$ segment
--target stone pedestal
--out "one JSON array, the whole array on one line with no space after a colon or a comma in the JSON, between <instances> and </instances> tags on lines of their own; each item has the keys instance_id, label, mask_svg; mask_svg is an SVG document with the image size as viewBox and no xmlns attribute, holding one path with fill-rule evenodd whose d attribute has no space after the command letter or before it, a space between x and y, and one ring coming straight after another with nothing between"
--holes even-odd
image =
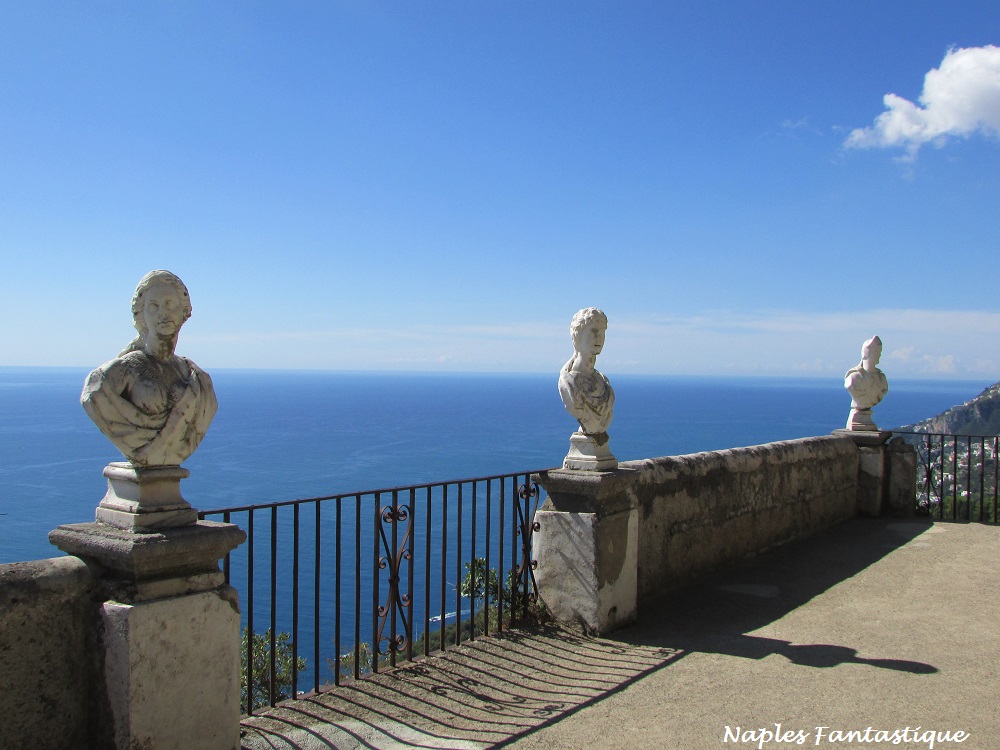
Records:
<instances>
[{"instance_id":1,"label":"stone pedestal","mask_svg":"<svg viewBox=\"0 0 1000 750\"><path fill-rule=\"evenodd\" d=\"M913 516L916 512L915 496L916 492L917 458L915 447L897 436L885 445L885 464L888 469L888 480L884 483L885 493L884 513L894 516Z\"/></svg>"},{"instance_id":2,"label":"stone pedestal","mask_svg":"<svg viewBox=\"0 0 1000 750\"><path fill-rule=\"evenodd\" d=\"M598 471L603 472L612 471L618 467L618 461L610 451L609 442L606 435L603 443L598 443L595 437L581 432L576 432L571 435L570 442L570 449L563 463L563 468L569 470Z\"/></svg>"},{"instance_id":3,"label":"stone pedestal","mask_svg":"<svg viewBox=\"0 0 1000 750\"><path fill-rule=\"evenodd\" d=\"M834 434L850 437L858 448L860 461L859 466L857 508L859 514L875 517L891 515L900 516L913 515L915 511L916 459L914 449L900 438L890 441L892 433L887 431L844 430L836 430Z\"/></svg>"},{"instance_id":4,"label":"stone pedestal","mask_svg":"<svg viewBox=\"0 0 1000 750\"><path fill-rule=\"evenodd\" d=\"M862 408L852 407L850 411L845 431L879 432L878 428L872 419L872 408Z\"/></svg>"},{"instance_id":5,"label":"stone pedestal","mask_svg":"<svg viewBox=\"0 0 1000 750\"><path fill-rule=\"evenodd\" d=\"M201 593L134 604L107 601L101 609L105 654L104 666L108 695L114 718L114 735L117 748L146 748L186 750L234 750L239 747L240 693L240 622L235 590L225 587Z\"/></svg>"},{"instance_id":6,"label":"stone pedestal","mask_svg":"<svg viewBox=\"0 0 1000 750\"><path fill-rule=\"evenodd\" d=\"M536 577L540 598L556 620L577 625L590 634L604 634L634 622L637 612L638 511L631 506L624 488L629 470L621 469L611 472L579 471L556 469L532 477L546 490L547 500L535 516L538 526L534 539L535 556L538 562Z\"/></svg>"},{"instance_id":7,"label":"stone pedestal","mask_svg":"<svg viewBox=\"0 0 1000 750\"><path fill-rule=\"evenodd\" d=\"M240 688L239 681L240 619L236 591L225 583L217 561L247 538L236 525L202 521L193 524L146 533L135 533L103 523L65 524L50 532L49 539L58 548L85 561L97 573L103 602L100 615L103 623L104 675L116 748L123 750L142 747L160 750L234 750L239 747Z\"/></svg>"},{"instance_id":8,"label":"stone pedestal","mask_svg":"<svg viewBox=\"0 0 1000 750\"><path fill-rule=\"evenodd\" d=\"M884 446L891 436L891 432L844 429L833 433L850 437L858 447L860 460L858 482L857 509L859 514L874 517L883 516L884 496L884 482L887 476L884 458Z\"/></svg>"},{"instance_id":9,"label":"stone pedestal","mask_svg":"<svg viewBox=\"0 0 1000 750\"><path fill-rule=\"evenodd\" d=\"M144 468L136 467L127 462L113 462L104 469L103 474L108 480L108 491L96 511L96 520L119 528L141 533L197 523L197 511L181 496L179 482L190 475L189 471L179 466L165 466Z\"/></svg>"}]
</instances>

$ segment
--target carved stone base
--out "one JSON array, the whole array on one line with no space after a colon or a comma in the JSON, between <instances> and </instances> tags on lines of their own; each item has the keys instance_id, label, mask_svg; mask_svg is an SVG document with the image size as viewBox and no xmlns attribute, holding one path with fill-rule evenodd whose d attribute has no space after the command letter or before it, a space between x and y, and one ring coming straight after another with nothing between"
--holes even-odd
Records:
<instances>
[{"instance_id":1,"label":"carved stone base","mask_svg":"<svg viewBox=\"0 0 1000 750\"><path fill-rule=\"evenodd\" d=\"M852 431L878 431L878 428L873 421L871 408L864 409L858 408L852 408L847 422L846 429Z\"/></svg>"},{"instance_id":2,"label":"carved stone base","mask_svg":"<svg viewBox=\"0 0 1000 750\"><path fill-rule=\"evenodd\" d=\"M178 466L138 468L127 462L113 462L104 469L103 474L108 480L108 491L96 511L96 521L135 533L151 533L164 529L191 525L197 522L197 511L181 496L179 482L191 474L188 470Z\"/></svg>"},{"instance_id":3,"label":"carved stone base","mask_svg":"<svg viewBox=\"0 0 1000 750\"><path fill-rule=\"evenodd\" d=\"M574 432L570 438L570 449L562 464L564 469L592 471L612 471L618 467L618 461L610 451L609 440L600 445L593 436L579 432Z\"/></svg>"}]
</instances>

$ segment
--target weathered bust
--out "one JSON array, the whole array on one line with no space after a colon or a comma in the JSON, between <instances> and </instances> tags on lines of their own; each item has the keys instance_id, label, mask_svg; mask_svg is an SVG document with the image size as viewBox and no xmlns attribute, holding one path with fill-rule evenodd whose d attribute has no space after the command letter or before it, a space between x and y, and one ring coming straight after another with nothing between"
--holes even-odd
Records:
<instances>
[{"instance_id":1,"label":"weathered bust","mask_svg":"<svg viewBox=\"0 0 1000 750\"><path fill-rule=\"evenodd\" d=\"M859 430L874 431L878 429L871 417L871 409L881 401L888 391L887 379L877 366L882 352L882 343L877 335L865 342L862 348L862 360L858 366L848 371L845 376L845 387L852 397L851 411L847 424L847 430Z\"/></svg>"},{"instance_id":2,"label":"weathered bust","mask_svg":"<svg viewBox=\"0 0 1000 750\"><path fill-rule=\"evenodd\" d=\"M613 468L618 465L607 446L608 440L607 430L612 420L615 394L607 378L595 368L596 358L603 349L608 322L605 313L596 308L584 308L575 314L571 322L570 330L575 352L561 370L558 383L559 392L566 409L578 421L579 429L571 440L571 451L564 463L565 468ZM577 459L586 459L583 463Z\"/></svg>"},{"instance_id":3,"label":"weathered bust","mask_svg":"<svg viewBox=\"0 0 1000 750\"><path fill-rule=\"evenodd\" d=\"M602 436L602 442L607 440L606 432L613 416L614 392L607 378L595 368L596 360L603 348L607 327L607 316L598 308L585 308L574 315L570 329L575 352L561 370L558 385L560 394L567 410L580 424L580 432L590 435Z\"/></svg>"},{"instance_id":4,"label":"weathered bust","mask_svg":"<svg viewBox=\"0 0 1000 750\"><path fill-rule=\"evenodd\" d=\"M188 290L177 276L163 269L149 272L139 283L132 299L132 315L138 335L117 357L91 372L81 393L81 402L90 418L135 467L177 466L188 458L201 442L217 410L217 402L211 378L192 361L174 354L180 329L192 312Z\"/></svg>"}]
</instances>

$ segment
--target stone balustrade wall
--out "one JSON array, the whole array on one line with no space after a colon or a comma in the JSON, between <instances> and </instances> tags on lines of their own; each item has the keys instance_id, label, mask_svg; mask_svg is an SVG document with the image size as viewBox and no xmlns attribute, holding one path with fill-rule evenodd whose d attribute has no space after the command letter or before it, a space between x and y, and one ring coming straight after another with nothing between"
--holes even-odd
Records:
<instances>
[{"instance_id":1,"label":"stone balustrade wall","mask_svg":"<svg viewBox=\"0 0 1000 750\"><path fill-rule=\"evenodd\" d=\"M859 450L849 438L829 436L703 453L626 462L621 465L633 475L626 487L631 506L638 509L637 594L640 603L696 579L709 571L851 517L857 514L859 470Z\"/></svg>"},{"instance_id":2,"label":"stone balustrade wall","mask_svg":"<svg viewBox=\"0 0 1000 750\"><path fill-rule=\"evenodd\" d=\"M88 567L76 557L61 557L35 561L0 565L0 717L0 748L29 748L37 750L104 747L107 743L98 736L105 724L104 696L97 617L96 582Z\"/></svg>"}]
</instances>

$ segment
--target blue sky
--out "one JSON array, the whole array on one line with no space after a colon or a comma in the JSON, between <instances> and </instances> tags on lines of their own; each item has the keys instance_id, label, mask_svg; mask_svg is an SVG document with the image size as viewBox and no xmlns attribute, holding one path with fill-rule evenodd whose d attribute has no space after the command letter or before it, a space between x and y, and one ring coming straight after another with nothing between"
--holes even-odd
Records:
<instances>
[{"instance_id":1,"label":"blue sky","mask_svg":"<svg viewBox=\"0 0 1000 750\"><path fill-rule=\"evenodd\" d=\"M1000 380L1000 268L995 260L1000 232L1000 17L995 2L698 2L681 6L660 2L0 2L0 314L4 318L0 364L97 366L133 337L128 303L137 280L151 268L168 268L188 283L195 309L177 349L208 370L222 367L553 372L572 354L567 325L577 308L598 305L610 316L607 344L598 365L605 373L841 375L858 361L861 343L876 332L886 344L881 367L891 376Z\"/></svg>"}]
</instances>

